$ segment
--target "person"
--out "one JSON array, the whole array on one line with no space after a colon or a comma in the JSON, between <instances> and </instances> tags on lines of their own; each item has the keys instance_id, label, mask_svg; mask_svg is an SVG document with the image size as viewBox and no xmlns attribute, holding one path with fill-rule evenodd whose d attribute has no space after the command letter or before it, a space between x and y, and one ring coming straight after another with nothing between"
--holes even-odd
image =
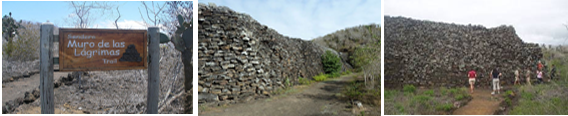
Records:
<instances>
[{"instance_id":1,"label":"person","mask_svg":"<svg viewBox=\"0 0 568 116\"><path fill-rule=\"evenodd\" d=\"M515 74L515 78L514 85L515 85L519 84L520 86L520 79L519 78L520 74L519 73L519 69L515 69L514 74Z\"/></svg>"},{"instance_id":2,"label":"person","mask_svg":"<svg viewBox=\"0 0 568 116\"><path fill-rule=\"evenodd\" d=\"M491 73L491 74L493 78L492 77L493 92L490 94L494 95L495 93L499 94L500 93L500 89L499 80L500 76L502 76L502 75L498 70L496 67Z\"/></svg>"},{"instance_id":3,"label":"person","mask_svg":"<svg viewBox=\"0 0 568 116\"><path fill-rule=\"evenodd\" d=\"M470 87L470 93L473 93L475 81L476 81L475 79L477 76L475 70L472 70L468 72L468 75Z\"/></svg>"},{"instance_id":4,"label":"person","mask_svg":"<svg viewBox=\"0 0 568 116\"><path fill-rule=\"evenodd\" d=\"M526 80L528 85L531 85L530 76L531 78L530 74L531 70L530 72L530 66L529 68L527 68L526 73L525 77L526 75Z\"/></svg>"},{"instance_id":5,"label":"person","mask_svg":"<svg viewBox=\"0 0 568 116\"><path fill-rule=\"evenodd\" d=\"M542 80L543 76L543 72L539 70L537 70L537 76L538 82L539 84L543 83L543 78Z\"/></svg>"},{"instance_id":6,"label":"person","mask_svg":"<svg viewBox=\"0 0 568 116\"><path fill-rule=\"evenodd\" d=\"M543 65L539 59L537 66L538 70L541 71L542 71Z\"/></svg>"},{"instance_id":7,"label":"person","mask_svg":"<svg viewBox=\"0 0 568 116\"><path fill-rule=\"evenodd\" d=\"M550 72L550 75L552 81L556 75L556 69L553 63L551 66L552 68Z\"/></svg>"}]
</instances>

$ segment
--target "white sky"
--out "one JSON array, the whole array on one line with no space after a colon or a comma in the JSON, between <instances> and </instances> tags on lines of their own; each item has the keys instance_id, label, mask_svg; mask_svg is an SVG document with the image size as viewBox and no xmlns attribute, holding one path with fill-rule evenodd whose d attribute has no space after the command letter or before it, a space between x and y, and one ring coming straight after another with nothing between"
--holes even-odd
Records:
<instances>
[{"instance_id":1,"label":"white sky","mask_svg":"<svg viewBox=\"0 0 568 116\"><path fill-rule=\"evenodd\" d=\"M520 38L526 42L557 45L562 44L568 44L568 30L564 25L568 25L568 0L383 0L385 15L409 17L415 19L461 24L479 24L489 28L501 25L510 25L514 26L516 31Z\"/></svg>"},{"instance_id":2,"label":"white sky","mask_svg":"<svg viewBox=\"0 0 568 116\"><path fill-rule=\"evenodd\" d=\"M279 33L285 36L300 38L305 40L309 40L346 28L375 23L376 24L381 24L381 0L199 0L199 3L214 3L218 6L226 6L235 11L241 13L245 13L249 15L260 23L274 29Z\"/></svg>"}]
</instances>

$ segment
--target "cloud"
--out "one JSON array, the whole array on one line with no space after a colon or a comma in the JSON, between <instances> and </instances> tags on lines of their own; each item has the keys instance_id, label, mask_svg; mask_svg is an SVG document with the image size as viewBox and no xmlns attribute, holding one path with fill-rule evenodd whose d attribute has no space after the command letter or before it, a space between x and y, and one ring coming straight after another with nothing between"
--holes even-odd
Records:
<instances>
[{"instance_id":1,"label":"cloud","mask_svg":"<svg viewBox=\"0 0 568 116\"><path fill-rule=\"evenodd\" d=\"M120 30L121 29L147 29L147 27L143 21L127 20L117 21ZM98 26L102 26L98 28L116 28L114 21L108 20L103 22Z\"/></svg>"},{"instance_id":2,"label":"cloud","mask_svg":"<svg viewBox=\"0 0 568 116\"><path fill-rule=\"evenodd\" d=\"M526 42L550 44L556 45L561 44L568 44L564 42L568 37L568 30L562 24L568 24L568 7L566 7L568 1L564 0L541 0L537 1L531 0L472 0L468 1L462 0L385 0L384 5L385 15L410 17L416 19L437 21L460 24L479 24L488 27L496 27L500 25L510 25L514 26L518 35Z\"/></svg>"},{"instance_id":3,"label":"cloud","mask_svg":"<svg viewBox=\"0 0 568 116\"><path fill-rule=\"evenodd\" d=\"M313 39L345 28L374 23L379 24L381 23L381 0L336 0L332 1L324 0L294 1L272 0L248 0L244 1L234 0L201 0L200 3L207 3L212 2L219 6L226 6L238 12L249 14L249 15L262 24L274 29L285 36L296 37L304 39Z\"/></svg>"}]
</instances>

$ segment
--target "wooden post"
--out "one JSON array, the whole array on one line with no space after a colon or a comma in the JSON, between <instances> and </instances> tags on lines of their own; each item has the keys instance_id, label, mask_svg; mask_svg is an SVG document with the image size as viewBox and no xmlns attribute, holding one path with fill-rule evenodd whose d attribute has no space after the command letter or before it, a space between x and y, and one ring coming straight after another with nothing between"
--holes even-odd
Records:
<instances>
[{"instance_id":1,"label":"wooden post","mask_svg":"<svg viewBox=\"0 0 568 116\"><path fill-rule=\"evenodd\" d=\"M41 113L44 114L53 114L54 112L54 93L53 88L54 90L53 77L53 61L52 50L53 44L52 40L54 39L53 36L53 30L54 26L52 23L46 22L41 25L40 32L41 30L40 39L40 89Z\"/></svg>"},{"instance_id":2,"label":"wooden post","mask_svg":"<svg viewBox=\"0 0 568 116\"><path fill-rule=\"evenodd\" d=\"M148 30L149 44L148 48L149 52L148 74L148 81L147 110L147 114L157 114L158 112L159 88L160 88L159 84L160 80L159 73L159 62L160 56L159 43L160 39L159 32L158 34L159 28L157 27L149 27Z\"/></svg>"}]
</instances>

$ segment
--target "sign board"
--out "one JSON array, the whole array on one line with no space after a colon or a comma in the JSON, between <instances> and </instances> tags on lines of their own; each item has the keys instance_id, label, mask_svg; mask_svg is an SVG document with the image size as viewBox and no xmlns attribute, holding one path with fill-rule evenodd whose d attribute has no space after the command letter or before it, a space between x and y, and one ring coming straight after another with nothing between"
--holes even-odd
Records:
<instances>
[{"instance_id":1,"label":"sign board","mask_svg":"<svg viewBox=\"0 0 568 116\"><path fill-rule=\"evenodd\" d=\"M117 70L140 69L146 69L148 64L147 61L147 30L126 30L104 29L65 29L59 28L59 66L61 71L83 71L106 70Z\"/></svg>"}]
</instances>

